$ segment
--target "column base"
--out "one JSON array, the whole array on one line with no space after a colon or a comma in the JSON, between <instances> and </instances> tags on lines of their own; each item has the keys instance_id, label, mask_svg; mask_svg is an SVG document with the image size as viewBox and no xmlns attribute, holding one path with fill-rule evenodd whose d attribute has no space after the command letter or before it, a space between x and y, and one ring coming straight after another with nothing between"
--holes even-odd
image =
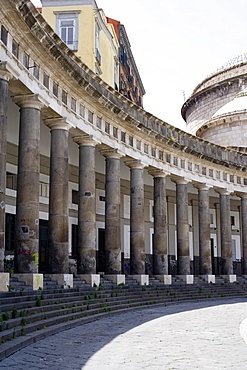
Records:
<instances>
[{"instance_id":1,"label":"column base","mask_svg":"<svg viewBox=\"0 0 247 370\"><path fill-rule=\"evenodd\" d=\"M31 286L33 290L36 290L43 289L43 274L31 273L19 273L17 274L11 274L11 276L16 278L20 281L25 283L27 286Z\"/></svg>"},{"instance_id":2,"label":"column base","mask_svg":"<svg viewBox=\"0 0 247 370\"><path fill-rule=\"evenodd\" d=\"M237 279L236 275L232 274L233 275L221 275L219 276L228 282L231 283L233 283L237 281Z\"/></svg>"},{"instance_id":3,"label":"column base","mask_svg":"<svg viewBox=\"0 0 247 370\"><path fill-rule=\"evenodd\" d=\"M135 280L141 285L149 285L149 275L128 275L128 277Z\"/></svg>"},{"instance_id":4,"label":"column base","mask_svg":"<svg viewBox=\"0 0 247 370\"><path fill-rule=\"evenodd\" d=\"M9 275L11 274L7 273L0 273L0 292L4 292L9 291L9 287L10 283L9 282L10 277Z\"/></svg>"},{"instance_id":5,"label":"column base","mask_svg":"<svg viewBox=\"0 0 247 370\"><path fill-rule=\"evenodd\" d=\"M204 281L208 283L212 283L215 284L215 275L199 275L200 278L204 280Z\"/></svg>"},{"instance_id":6,"label":"column base","mask_svg":"<svg viewBox=\"0 0 247 370\"><path fill-rule=\"evenodd\" d=\"M64 288L64 289L73 288L73 274L45 274L45 277L47 277L51 279L53 281L58 282L56 283Z\"/></svg>"},{"instance_id":7,"label":"column base","mask_svg":"<svg viewBox=\"0 0 247 370\"><path fill-rule=\"evenodd\" d=\"M117 285L125 285L125 275L119 274L114 274L110 275L104 275L104 277L112 282Z\"/></svg>"},{"instance_id":8,"label":"column base","mask_svg":"<svg viewBox=\"0 0 247 370\"><path fill-rule=\"evenodd\" d=\"M193 284L194 282L194 275L176 275L176 277L177 277L183 281L187 284Z\"/></svg>"},{"instance_id":9,"label":"column base","mask_svg":"<svg viewBox=\"0 0 247 370\"><path fill-rule=\"evenodd\" d=\"M91 285L91 287L99 287L100 283L100 275L98 274L80 274L78 275L77 275L81 280L85 280L87 284Z\"/></svg>"},{"instance_id":10,"label":"column base","mask_svg":"<svg viewBox=\"0 0 247 370\"><path fill-rule=\"evenodd\" d=\"M163 285L171 285L172 283L172 276L170 275L154 275L155 278L163 283L165 284Z\"/></svg>"}]
</instances>

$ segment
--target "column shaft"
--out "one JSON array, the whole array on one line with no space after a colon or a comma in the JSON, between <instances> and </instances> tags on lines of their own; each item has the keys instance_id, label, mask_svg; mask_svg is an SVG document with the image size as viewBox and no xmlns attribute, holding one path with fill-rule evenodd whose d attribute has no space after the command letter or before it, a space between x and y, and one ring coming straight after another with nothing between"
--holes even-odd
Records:
<instances>
[{"instance_id":1,"label":"column shaft","mask_svg":"<svg viewBox=\"0 0 247 370\"><path fill-rule=\"evenodd\" d=\"M111 274L121 274L121 239L120 216L120 158L117 158L108 156L106 159L106 168L105 201L105 243L106 273Z\"/></svg>"},{"instance_id":2,"label":"column shaft","mask_svg":"<svg viewBox=\"0 0 247 370\"><path fill-rule=\"evenodd\" d=\"M167 234L167 218L166 195L166 180L165 176L161 177L154 177L154 235L153 258L153 266L154 274L159 275L168 275L168 267Z\"/></svg>"},{"instance_id":3,"label":"column shaft","mask_svg":"<svg viewBox=\"0 0 247 370\"><path fill-rule=\"evenodd\" d=\"M78 220L78 239L77 264L78 274L96 274L96 208L95 185L95 146L91 145L85 145L81 144L79 151L79 197Z\"/></svg>"},{"instance_id":4,"label":"column shaft","mask_svg":"<svg viewBox=\"0 0 247 370\"><path fill-rule=\"evenodd\" d=\"M242 238L243 256L243 260L242 271L244 275L247 275L247 197L242 196L241 199L241 204L242 222Z\"/></svg>"},{"instance_id":5,"label":"column shaft","mask_svg":"<svg viewBox=\"0 0 247 370\"><path fill-rule=\"evenodd\" d=\"M231 225L230 218L230 198L229 194L223 194L220 194L220 211L221 233L221 262L222 260L221 273L223 275L229 275L233 274L232 251Z\"/></svg>"},{"instance_id":6,"label":"column shaft","mask_svg":"<svg viewBox=\"0 0 247 370\"><path fill-rule=\"evenodd\" d=\"M130 212L130 260L131 274L145 274L145 250L144 227L144 189L143 168L133 167L131 169L131 179Z\"/></svg>"},{"instance_id":7,"label":"column shaft","mask_svg":"<svg viewBox=\"0 0 247 370\"><path fill-rule=\"evenodd\" d=\"M49 213L49 225L48 229L49 239L49 263L50 273L65 274L69 272L68 245L68 137L69 133L66 129L53 127L51 131L50 177Z\"/></svg>"},{"instance_id":8,"label":"column shaft","mask_svg":"<svg viewBox=\"0 0 247 370\"><path fill-rule=\"evenodd\" d=\"M210 222L209 199L209 190L206 188L199 188L198 193L198 198L199 202L198 206L199 218L199 250L200 272L201 275L212 275L211 247L210 240Z\"/></svg>"},{"instance_id":9,"label":"column shaft","mask_svg":"<svg viewBox=\"0 0 247 370\"><path fill-rule=\"evenodd\" d=\"M40 141L40 109L23 106L20 110L20 127L19 140L18 163L17 191L16 212L16 239L15 262L15 271L21 273L38 273L39 234L39 183L40 161L39 151Z\"/></svg>"},{"instance_id":10,"label":"column shaft","mask_svg":"<svg viewBox=\"0 0 247 370\"><path fill-rule=\"evenodd\" d=\"M190 275L190 261L189 240L189 236L188 213L188 196L187 183L176 183L176 206L177 228L177 260L178 268L177 270L179 275Z\"/></svg>"},{"instance_id":11,"label":"column shaft","mask_svg":"<svg viewBox=\"0 0 247 370\"><path fill-rule=\"evenodd\" d=\"M5 200L6 178L6 161L7 139L7 122L8 100L8 80L0 78L0 92L1 96L0 103L0 272L4 272L4 267L5 245Z\"/></svg>"}]
</instances>

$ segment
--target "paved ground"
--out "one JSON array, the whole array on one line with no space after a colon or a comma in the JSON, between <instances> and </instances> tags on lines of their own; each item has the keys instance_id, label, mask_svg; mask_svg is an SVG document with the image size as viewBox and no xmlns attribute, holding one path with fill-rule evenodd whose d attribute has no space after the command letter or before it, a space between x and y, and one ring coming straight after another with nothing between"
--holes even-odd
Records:
<instances>
[{"instance_id":1,"label":"paved ground","mask_svg":"<svg viewBox=\"0 0 247 370\"><path fill-rule=\"evenodd\" d=\"M168 369L192 370L197 369L204 370L227 369L247 370L247 302L244 298L224 301L211 301L196 303L187 303L156 308L152 307L128 313L119 314L77 327L52 336L20 351L0 363L0 369L8 369L29 370L38 369L61 370L132 370L149 369L153 370Z\"/></svg>"}]
</instances>

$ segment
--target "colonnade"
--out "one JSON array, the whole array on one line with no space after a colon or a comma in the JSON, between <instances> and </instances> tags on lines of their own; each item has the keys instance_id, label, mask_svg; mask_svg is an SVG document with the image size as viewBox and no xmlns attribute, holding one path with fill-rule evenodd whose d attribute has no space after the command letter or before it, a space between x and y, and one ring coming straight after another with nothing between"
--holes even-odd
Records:
<instances>
[{"instance_id":1,"label":"colonnade","mask_svg":"<svg viewBox=\"0 0 247 370\"><path fill-rule=\"evenodd\" d=\"M15 96L12 101L20 107L20 123L16 211L16 236L15 267L16 273L38 273L39 233L39 223L40 125L41 111L44 103L38 94ZM145 275L144 194L144 171L145 165L142 161L129 158L124 158L125 154L115 149L107 148L99 152L106 158L105 189L105 216L106 274L121 274L120 177L120 161L122 157L125 163L130 169L130 263L132 275ZM68 242L68 190L69 172L68 141L71 125L63 118L48 118L44 122L51 130L49 212L49 273L54 274L69 274ZM153 257L155 275L168 275L167 209L166 204L166 177L170 176L176 184L177 269L178 275L190 275L189 229L188 214L188 181L160 169L149 168L149 174L153 175L154 223L154 234ZM95 176L95 152L99 141L90 135L83 134L72 137L79 147L79 198L78 219L79 237L77 254L78 258L78 274L96 274L96 199ZM6 171L6 163L8 84L11 74L1 69L0 74L0 123L1 127L0 156L0 271L4 271L4 235ZM209 187L204 184L197 184L199 208L198 218L199 222L199 258L201 275L212 275L212 268L210 241L209 198ZM222 275L233 275L230 212L230 193L222 189L218 189L220 196L220 219L221 235ZM238 194L241 198L242 216L243 273L247 275L247 194Z\"/></svg>"}]
</instances>

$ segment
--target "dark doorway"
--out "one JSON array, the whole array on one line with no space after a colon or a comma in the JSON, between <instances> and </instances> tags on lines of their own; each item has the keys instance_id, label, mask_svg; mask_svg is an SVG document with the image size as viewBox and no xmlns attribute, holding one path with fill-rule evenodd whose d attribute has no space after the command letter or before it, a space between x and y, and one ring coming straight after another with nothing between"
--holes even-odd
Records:
<instances>
[{"instance_id":1,"label":"dark doorway","mask_svg":"<svg viewBox=\"0 0 247 370\"><path fill-rule=\"evenodd\" d=\"M48 220L39 220L39 272L42 273L47 273L48 271Z\"/></svg>"},{"instance_id":2,"label":"dark doorway","mask_svg":"<svg viewBox=\"0 0 247 370\"><path fill-rule=\"evenodd\" d=\"M105 270L105 229L100 229L99 227L98 232L98 268L98 272L104 272Z\"/></svg>"}]
</instances>

